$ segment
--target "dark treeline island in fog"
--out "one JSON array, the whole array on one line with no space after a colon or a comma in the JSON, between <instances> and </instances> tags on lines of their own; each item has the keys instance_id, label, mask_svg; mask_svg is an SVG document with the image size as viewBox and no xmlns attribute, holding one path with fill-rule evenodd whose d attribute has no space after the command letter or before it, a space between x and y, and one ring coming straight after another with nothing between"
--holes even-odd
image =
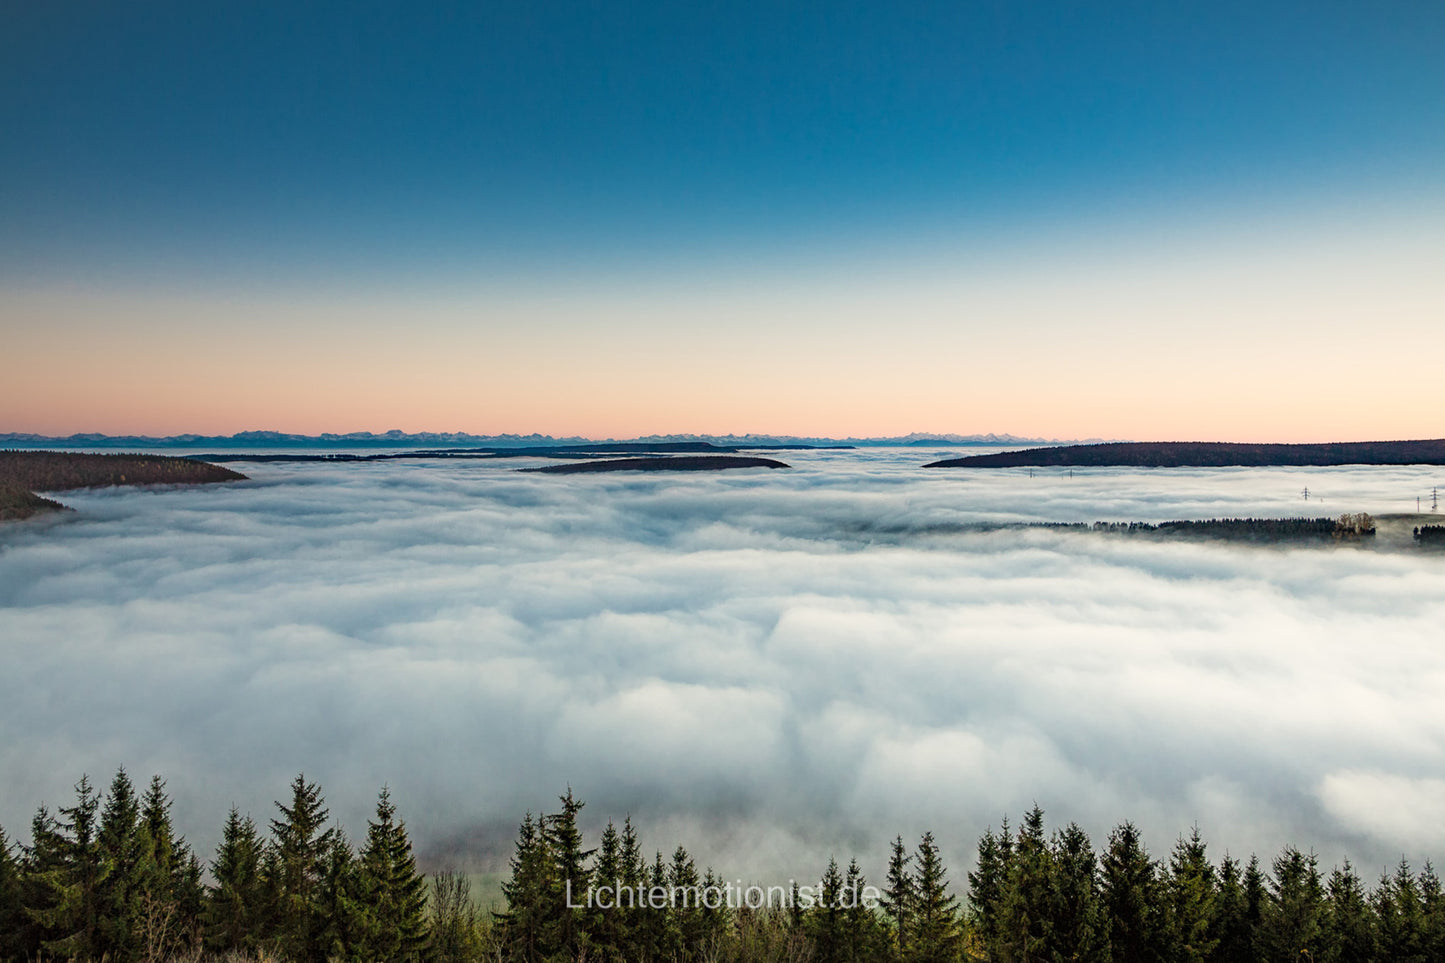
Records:
<instances>
[{"instance_id":1,"label":"dark treeline island in fog","mask_svg":"<svg viewBox=\"0 0 1445 963\"><path fill-rule=\"evenodd\" d=\"M1392 551L1413 547L1445 548L1445 525L1417 523L1439 515L1397 514L1376 517L1364 512L1343 514L1337 517L1235 518L1190 519L1155 522L1129 521L1061 522L1018 521L988 521L968 522L930 521L920 524L902 524L885 520L856 522L848 527L852 533L868 536L941 536L1041 530L1148 539L1215 541L1258 546L1293 547L1344 545Z\"/></svg>"},{"instance_id":2,"label":"dark treeline island in fog","mask_svg":"<svg viewBox=\"0 0 1445 963\"><path fill-rule=\"evenodd\" d=\"M1166 538L1184 537L1265 543L1359 541L1373 539L1377 531L1374 518L1366 513L1341 515L1337 518L1233 518L1165 521L1160 523L1101 521L1092 522L985 522L931 523L921 527L873 524L855 526L858 531L897 534L954 534L1033 530L1099 533L1113 535Z\"/></svg>"},{"instance_id":3,"label":"dark treeline island in fog","mask_svg":"<svg viewBox=\"0 0 1445 963\"><path fill-rule=\"evenodd\" d=\"M525 469L522 471L559 474L630 471L655 472L678 471L714 471L741 468L789 468L787 464L773 459L730 455L676 455L672 456L617 459L602 459Z\"/></svg>"},{"instance_id":4,"label":"dark treeline island in fog","mask_svg":"<svg viewBox=\"0 0 1445 963\"><path fill-rule=\"evenodd\" d=\"M1042 527L1075 529L1123 535L1208 538L1237 541L1278 542L1300 540L1353 540L1373 538L1377 532L1375 521L1368 513L1341 514L1338 518L1245 518L1165 521L1157 524L1138 522L1096 522L1092 525L1060 523L1042 523Z\"/></svg>"},{"instance_id":5,"label":"dark treeline island in fog","mask_svg":"<svg viewBox=\"0 0 1445 963\"><path fill-rule=\"evenodd\" d=\"M819 446L798 444L786 445L721 446L706 442L628 443L575 444L539 446L424 449L361 454L350 452L326 453L292 452L214 452L192 456L203 460L225 462L365 462L405 460L468 459L509 459L529 457L564 459L608 459L620 455L650 456L655 460L685 455L733 455L743 451L815 450L825 447L845 451L853 446ZM714 467L734 467L735 460L720 459Z\"/></svg>"},{"instance_id":6,"label":"dark treeline island in fog","mask_svg":"<svg viewBox=\"0 0 1445 963\"><path fill-rule=\"evenodd\" d=\"M481 907L473 900L468 877L454 872L420 873L405 824L384 788L364 834L353 840L330 819L320 787L299 775L264 824L231 808L215 855L204 861L174 830L165 783L156 776L141 793L122 769L103 794L82 777L71 805L35 812L28 843L15 844L0 829L0 960L74 960L134 963L198 959L436 963L586 961L621 963L930 963L1066 961L1085 963L1374 963L1445 960L1445 891L1429 862L1416 872L1402 859L1370 885L1348 861L1326 870L1312 852L1288 845L1266 866L1254 857L1212 859L1197 829L1155 855L1135 827L1122 822L1099 846L1075 823L1049 833L1037 805L1012 830L1007 820L978 839L975 868L960 881L946 867L932 832L913 844L893 839L882 880L868 881L854 858L843 867L836 858L785 885L761 885L701 868L682 846L649 854L630 819L607 825L596 842L585 840L578 818L584 804L568 792L553 812L522 818L499 906Z\"/></svg>"},{"instance_id":7,"label":"dark treeline island in fog","mask_svg":"<svg viewBox=\"0 0 1445 963\"><path fill-rule=\"evenodd\" d=\"M962 467L977 468L1008 467L1221 467L1282 466L1314 467L1355 465L1445 464L1445 439L1428 440L1301 444L1252 444L1201 442L1132 442L1060 446L969 456L932 462L926 468Z\"/></svg>"},{"instance_id":8,"label":"dark treeline island in fog","mask_svg":"<svg viewBox=\"0 0 1445 963\"><path fill-rule=\"evenodd\" d=\"M223 467L188 458L141 454L99 454L40 451L0 451L0 520L24 518L39 512L64 509L61 503L35 495L36 491L56 491L124 485L155 484L195 484L246 479L244 475Z\"/></svg>"}]
</instances>

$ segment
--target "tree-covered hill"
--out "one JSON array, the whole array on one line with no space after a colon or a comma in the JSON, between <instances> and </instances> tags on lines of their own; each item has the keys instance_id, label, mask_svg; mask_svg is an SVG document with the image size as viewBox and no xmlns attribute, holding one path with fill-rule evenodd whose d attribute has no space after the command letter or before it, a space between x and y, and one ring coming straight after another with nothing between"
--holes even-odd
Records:
<instances>
[{"instance_id":1,"label":"tree-covered hill","mask_svg":"<svg viewBox=\"0 0 1445 963\"><path fill-rule=\"evenodd\" d=\"M1170 467L1307 466L1445 464L1445 439L1405 441L1380 441L1314 444L1251 444L1208 442L1144 442L1074 445L1020 450L942 460L923 466L928 468L1059 467Z\"/></svg>"},{"instance_id":2,"label":"tree-covered hill","mask_svg":"<svg viewBox=\"0 0 1445 963\"><path fill-rule=\"evenodd\" d=\"M13 451L0 451L0 483L35 491L55 491L132 484L193 484L245 479L244 475L223 467L187 458L141 454L102 454L44 451Z\"/></svg>"},{"instance_id":3,"label":"tree-covered hill","mask_svg":"<svg viewBox=\"0 0 1445 963\"><path fill-rule=\"evenodd\" d=\"M22 519L43 512L64 509L62 504L33 493L40 491L57 491L125 485L160 484L192 484L244 480L246 476L226 468L189 458L140 454L96 454L71 452L0 450L0 521Z\"/></svg>"}]
</instances>

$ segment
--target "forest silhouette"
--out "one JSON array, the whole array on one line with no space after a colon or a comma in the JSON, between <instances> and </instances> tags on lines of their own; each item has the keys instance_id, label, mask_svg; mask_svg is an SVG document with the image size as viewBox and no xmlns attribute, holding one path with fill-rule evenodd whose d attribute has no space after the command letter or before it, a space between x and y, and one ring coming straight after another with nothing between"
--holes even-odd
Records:
<instances>
[{"instance_id":1,"label":"forest silhouette","mask_svg":"<svg viewBox=\"0 0 1445 963\"><path fill-rule=\"evenodd\" d=\"M1288 845L1265 867L1257 857L1211 859L1197 827L1157 857L1129 822L1118 825L1100 847L1074 822L1050 832L1037 805L1012 829L1007 820L978 839L976 864L963 882L951 876L932 832L910 845L897 836L889 849L885 879L870 883L853 858L844 867L831 858L815 882L770 888L768 901L741 896L746 884L698 865L682 845L647 856L633 821L609 822L591 847L578 824L583 804L569 789L553 812L522 817L499 907L478 906L464 874L420 872L405 823L383 787L364 835L355 842L330 819L320 787L298 775L264 827L232 806L215 855L204 861L174 829L166 783L155 776L142 792L121 769L103 794L83 776L68 807L36 810L28 844L13 844L0 829L0 959L156 963L161 960L396 961L427 963L588 961L702 963L721 961L950 963L1078 960L1102 963L1284 963L1288 961L1429 961L1445 959L1445 890L1429 862L1417 873L1403 860L1370 887L1347 861L1326 873L1315 854ZM621 892L650 894L646 900L615 898Z\"/></svg>"}]
</instances>

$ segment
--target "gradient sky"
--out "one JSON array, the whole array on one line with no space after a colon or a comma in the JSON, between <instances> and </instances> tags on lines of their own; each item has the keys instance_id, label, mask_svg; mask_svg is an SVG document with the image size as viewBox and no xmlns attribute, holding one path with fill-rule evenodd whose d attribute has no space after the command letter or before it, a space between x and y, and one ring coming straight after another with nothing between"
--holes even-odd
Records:
<instances>
[{"instance_id":1,"label":"gradient sky","mask_svg":"<svg viewBox=\"0 0 1445 963\"><path fill-rule=\"evenodd\" d=\"M1445 5L1421 2L1198 2L857 4L386 4L4 3L0 64L0 319L5 334L0 431L223 432L262 428L304 432L401 429L629 436L653 432L896 434L919 430L1083 437L1309 440L1442 435L1437 370L1445 296Z\"/></svg>"}]
</instances>

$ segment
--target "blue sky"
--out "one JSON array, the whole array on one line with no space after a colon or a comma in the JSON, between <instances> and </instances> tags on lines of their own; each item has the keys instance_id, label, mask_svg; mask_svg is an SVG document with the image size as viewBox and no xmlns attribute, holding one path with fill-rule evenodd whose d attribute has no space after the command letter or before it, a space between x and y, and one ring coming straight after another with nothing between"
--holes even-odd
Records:
<instances>
[{"instance_id":1,"label":"blue sky","mask_svg":"<svg viewBox=\"0 0 1445 963\"><path fill-rule=\"evenodd\" d=\"M1012 221L1286 194L1439 186L1445 139L1445 9L1437 3L1297 3L597 4L105 4L11 4L0 46L0 177L7 272L88 269L167 275L193 269L298 270L298 263L338 272L415 271L490 257L511 266L561 257L604 264L817 240L854 232L1001 230Z\"/></svg>"},{"instance_id":2,"label":"blue sky","mask_svg":"<svg viewBox=\"0 0 1445 963\"><path fill-rule=\"evenodd\" d=\"M1360 352L1362 340L1401 346L1433 341L1445 302L1437 255L1445 240L1445 6L1431 2L1055 3L746 4L8 3L0 39L0 318L16 351L36 360L0 389L0 428L22 431L449 430L621 435L676 431L861 435L931 430L1064 437L1151 436L1276 440L1438 433L1426 390L1380 366L1363 371L1354 396L1318 400L1304 367ZM1020 399L1002 368L957 377L962 357L981 352L1028 357L1038 384ZM1297 358L1296 381L1279 381L1278 365L1216 372L1201 334L1246 353ZM201 410L202 370L253 388ZM665 376L646 390L606 374L640 363ZM136 384L117 373L122 366L164 365L166 378ZM762 360L789 369L789 380L736 373ZM707 381L681 373L702 359L733 377ZM573 393L543 390L535 362ZM1150 380L1160 352L1170 352L1172 371ZM1097 385L1101 365L1127 370Z\"/></svg>"}]
</instances>

